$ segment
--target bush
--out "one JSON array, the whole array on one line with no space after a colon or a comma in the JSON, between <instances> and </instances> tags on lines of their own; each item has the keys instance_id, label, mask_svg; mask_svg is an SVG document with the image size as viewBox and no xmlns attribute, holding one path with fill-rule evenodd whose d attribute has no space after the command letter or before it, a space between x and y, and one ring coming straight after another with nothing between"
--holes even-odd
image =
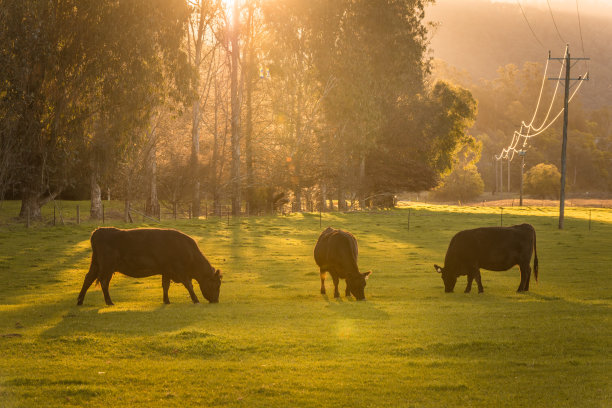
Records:
<instances>
[{"instance_id":1,"label":"bush","mask_svg":"<svg viewBox=\"0 0 612 408\"><path fill-rule=\"evenodd\" d=\"M560 197L560 173L555 165L540 163L529 170L524 176L524 192L532 197L546 199L544 198L557 199Z\"/></svg>"},{"instance_id":2,"label":"bush","mask_svg":"<svg viewBox=\"0 0 612 408\"><path fill-rule=\"evenodd\" d=\"M484 189L484 183L475 165L470 164L469 166L454 169L451 173L444 177L440 184L432 193L435 199L451 201L458 200L462 202L466 202L475 199L483 193Z\"/></svg>"}]
</instances>

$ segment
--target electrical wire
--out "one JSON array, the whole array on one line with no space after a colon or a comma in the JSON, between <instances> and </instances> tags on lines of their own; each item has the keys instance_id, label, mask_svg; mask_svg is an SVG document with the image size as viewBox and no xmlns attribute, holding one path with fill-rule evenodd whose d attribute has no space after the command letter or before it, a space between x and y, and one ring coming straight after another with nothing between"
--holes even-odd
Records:
<instances>
[{"instance_id":1,"label":"electrical wire","mask_svg":"<svg viewBox=\"0 0 612 408\"><path fill-rule=\"evenodd\" d=\"M557 81L551 102L546 115L540 126L532 126L536 115L539 104L539 101L534 113L534 117L530 123L531 124L525 124L525 122L522 122L522 125L530 129L531 130L538 131L545 126L546 121L547 121L551 111L558 92L559 86L560 81ZM567 56L569 51L569 47L567 45L566 47L564 55L560 69L559 75L558 77L560 78L563 72L565 65ZM543 89L544 83L543 83L541 89ZM546 79L543 79L543 82L546 81ZM546 63L548 64L549 59Z\"/></svg>"},{"instance_id":2,"label":"electrical wire","mask_svg":"<svg viewBox=\"0 0 612 408\"><path fill-rule=\"evenodd\" d=\"M576 0L576 8L578 20L579 29L581 44L583 57L587 56L586 55L584 45L582 30L581 25L581 21L579 9L578 0ZM588 59L586 62L587 71L589 71L588 63Z\"/></svg>"},{"instance_id":3,"label":"electrical wire","mask_svg":"<svg viewBox=\"0 0 612 408\"><path fill-rule=\"evenodd\" d=\"M523 8L520 2L520 0L517 0L517 2L520 8L525 21L527 24L533 36L540 46L545 50L547 49L539 39L535 33L532 27L527 18Z\"/></svg>"},{"instance_id":4,"label":"electrical wire","mask_svg":"<svg viewBox=\"0 0 612 408\"><path fill-rule=\"evenodd\" d=\"M547 2L550 13L553 23L558 35L562 42L562 43L567 44L566 42L561 35L558 28L553 14L552 9L550 5L550 1L548 0L547 1Z\"/></svg>"},{"instance_id":5,"label":"electrical wire","mask_svg":"<svg viewBox=\"0 0 612 408\"><path fill-rule=\"evenodd\" d=\"M511 161L514 157L515 153L520 152L516 148L521 140L521 139L525 139L523 143L523 147L525 147L527 143L528 139L539 135L548 129L561 115L564 111L563 107L558 114L543 128L539 131L533 134L522 134L523 126L521 126L521 131L516 131L514 132L512 141L508 147L503 149L499 155L495 155L496 160L507 159ZM570 96L568 100L568 105L572 100L584 81L581 80Z\"/></svg>"}]
</instances>

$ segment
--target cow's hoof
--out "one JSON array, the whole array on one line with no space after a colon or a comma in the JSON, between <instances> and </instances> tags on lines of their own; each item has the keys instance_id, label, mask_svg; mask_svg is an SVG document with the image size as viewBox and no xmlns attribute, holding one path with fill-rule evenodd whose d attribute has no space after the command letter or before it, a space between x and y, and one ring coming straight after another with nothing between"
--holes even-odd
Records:
<instances>
[{"instance_id":1,"label":"cow's hoof","mask_svg":"<svg viewBox=\"0 0 612 408\"><path fill-rule=\"evenodd\" d=\"M325 290L321 290L320 293L321 294L323 295L327 293L326 292Z\"/></svg>"},{"instance_id":2,"label":"cow's hoof","mask_svg":"<svg viewBox=\"0 0 612 408\"><path fill-rule=\"evenodd\" d=\"M465 291L464 289L464 293L470 293L471 290L470 289L466 289Z\"/></svg>"},{"instance_id":3,"label":"cow's hoof","mask_svg":"<svg viewBox=\"0 0 612 408\"><path fill-rule=\"evenodd\" d=\"M78 301L77 304L77 306L82 306L83 302L82 301Z\"/></svg>"},{"instance_id":4,"label":"cow's hoof","mask_svg":"<svg viewBox=\"0 0 612 408\"><path fill-rule=\"evenodd\" d=\"M479 290L478 293L481 294L485 291L483 290Z\"/></svg>"},{"instance_id":5,"label":"cow's hoof","mask_svg":"<svg viewBox=\"0 0 612 408\"><path fill-rule=\"evenodd\" d=\"M106 302L107 306L112 306L115 304L112 302L107 302L107 304Z\"/></svg>"},{"instance_id":6,"label":"cow's hoof","mask_svg":"<svg viewBox=\"0 0 612 408\"><path fill-rule=\"evenodd\" d=\"M171 303L170 302L169 300L167 301L162 302L167 305Z\"/></svg>"}]
</instances>

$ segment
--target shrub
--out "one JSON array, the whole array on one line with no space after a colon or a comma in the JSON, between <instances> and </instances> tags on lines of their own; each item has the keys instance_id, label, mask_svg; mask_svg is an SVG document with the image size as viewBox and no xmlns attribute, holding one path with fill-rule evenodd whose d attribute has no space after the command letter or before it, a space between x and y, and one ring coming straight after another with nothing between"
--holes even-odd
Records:
<instances>
[{"instance_id":1,"label":"shrub","mask_svg":"<svg viewBox=\"0 0 612 408\"><path fill-rule=\"evenodd\" d=\"M543 198L558 199L560 195L560 173L555 165L540 163L529 170L524 176L524 189L525 193L536 198Z\"/></svg>"},{"instance_id":2,"label":"shrub","mask_svg":"<svg viewBox=\"0 0 612 408\"><path fill-rule=\"evenodd\" d=\"M458 200L462 202L466 202L475 199L483 193L484 187L483 181L476 167L472 164L464 167L455 168L452 172L445 176L440 184L432 193L435 199L451 201Z\"/></svg>"}]
</instances>

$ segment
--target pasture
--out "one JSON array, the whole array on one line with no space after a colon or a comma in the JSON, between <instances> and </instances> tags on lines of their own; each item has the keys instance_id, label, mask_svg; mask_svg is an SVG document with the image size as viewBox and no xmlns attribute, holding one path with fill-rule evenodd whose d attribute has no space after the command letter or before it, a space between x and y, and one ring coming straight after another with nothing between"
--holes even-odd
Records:
<instances>
[{"instance_id":1,"label":"pasture","mask_svg":"<svg viewBox=\"0 0 612 408\"><path fill-rule=\"evenodd\" d=\"M232 219L186 220L163 223L193 237L212 264L224 272L219 304L207 304L198 291L201 304L193 305L183 285L171 284L169 306L162 303L161 277L134 279L115 274L109 290L116 306L106 306L98 285L88 290L83 307L76 307L76 299L90 262L89 234L97 225L90 223L55 227L12 225L0 229L0 407L173 407L196 406L252 407L612 407L612 267L612 210L592 209L592 227L589 232L589 209L568 208L564 230L558 231L556 208L504 208L503 225L531 222L536 230L541 282L533 281L529 293L517 294L519 267L503 272L482 271L484 293L463 294L466 278L460 278L454 293L445 295L441 278L433 269L433 263L442 264L450 238L459 230L500 224L500 208L412 205L408 229L408 208L367 213L327 213L319 227L319 214ZM340 284L341 299L319 295L320 280L311 252L319 234L327 225L352 231L359 241L359 265L362 271L374 270L366 289L366 303L344 298L344 280ZM118 227L158 226L154 224L113 224ZM332 281L327 277L328 295L333 293Z\"/></svg>"}]
</instances>

